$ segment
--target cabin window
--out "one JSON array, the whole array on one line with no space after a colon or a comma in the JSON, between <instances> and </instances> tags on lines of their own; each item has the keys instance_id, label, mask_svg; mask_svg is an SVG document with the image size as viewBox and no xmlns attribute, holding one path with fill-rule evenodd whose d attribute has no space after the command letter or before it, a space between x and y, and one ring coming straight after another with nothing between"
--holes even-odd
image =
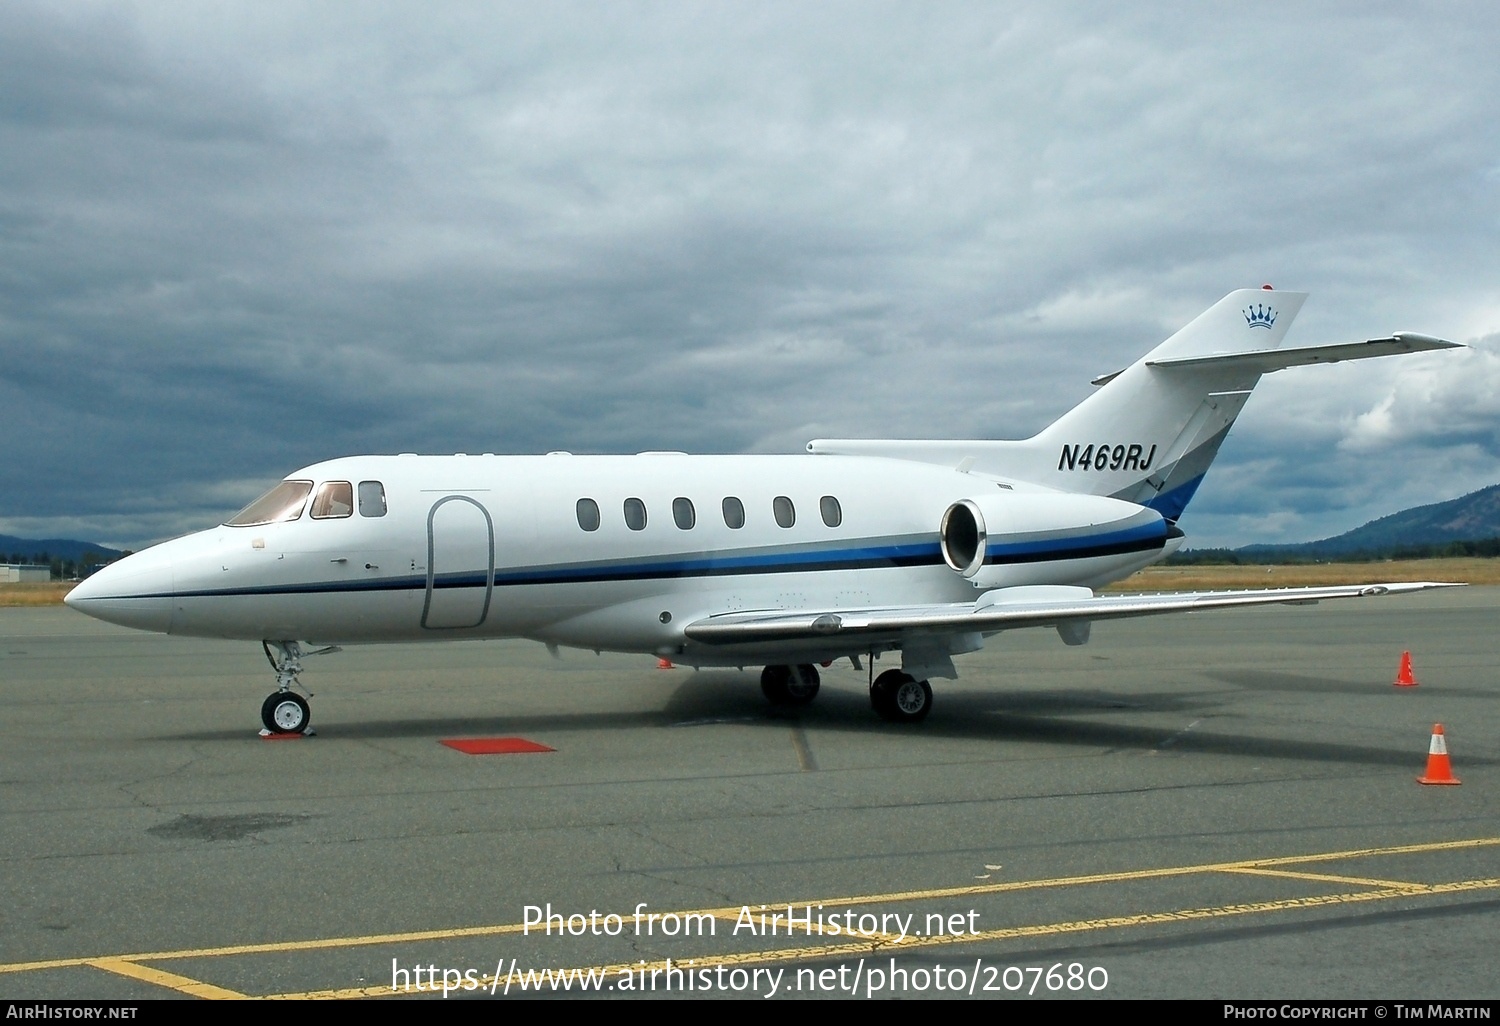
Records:
<instances>
[{"instance_id":1,"label":"cabin window","mask_svg":"<svg viewBox=\"0 0 1500 1026\"><path fill-rule=\"evenodd\" d=\"M373 518L383 517L387 511L386 497L382 482L376 481L361 481L358 486L359 512L361 516Z\"/></svg>"},{"instance_id":2,"label":"cabin window","mask_svg":"<svg viewBox=\"0 0 1500 1026\"><path fill-rule=\"evenodd\" d=\"M300 517L304 503L313 486L312 481L283 481L246 507L226 522L226 526L240 527L261 525L280 522L293 521Z\"/></svg>"},{"instance_id":3,"label":"cabin window","mask_svg":"<svg viewBox=\"0 0 1500 1026\"><path fill-rule=\"evenodd\" d=\"M696 519L695 509L691 501L684 497L679 497L673 500L672 507L674 521L679 529L689 530L694 527Z\"/></svg>"},{"instance_id":4,"label":"cabin window","mask_svg":"<svg viewBox=\"0 0 1500 1026\"><path fill-rule=\"evenodd\" d=\"M773 501L773 514L778 525L783 528L791 528L795 522L795 510L791 499L784 496L777 496Z\"/></svg>"},{"instance_id":5,"label":"cabin window","mask_svg":"<svg viewBox=\"0 0 1500 1026\"><path fill-rule=\"evenodd\" d=\"M601 521L600 510L596 501L590 498L580 498L576 504L576 516L580 528L587 532L593 532L599 528Z\"/></svg>"},{"instance_id":6,"label":"cabin window","mask_svg":"<svg viewBox=\"0 0 1500 1026\"><path fill-rule=\"evenodd\" d=\"M732 529L738 529L743 528L745 521L745 512L741 500L732 496L722 499L722 511L725 524Z\"/></svg>"},{"instance_id":7,"label":"cabin window","mask_svg":"<svg viewBox=\"0 0 1500 1026\"><path fill-rule=\"evenodd\" d=\"M351 483L344 481L329 481L320 486L312 502L310 509L311 517L317 519L343 518L351 516L353 512L353 489Z\"/></svg>"},{"instance_id":8,"label":"cabin window","mask_svg":"<svg viewBox=\"0 0 1500 1026\"><path fill-rule=\"evenodd\" d=\"M641 499L633 497L625 499L623 507L626 525L633 531L642 531L647 525L647 513L645 504Z\"/></svg>"},{"instance_id":9,"label":"cabin window","mask_svg":"<svg viewBox=\"0 0 1500 1026\"><path fill-rule=\"evenodd\" d=\"M824 524L830 528L836 528L840 526L842 518L841 507L836 497L830 496L823 496L820 500L820 511Z\"/></svg>"}]
</instances>

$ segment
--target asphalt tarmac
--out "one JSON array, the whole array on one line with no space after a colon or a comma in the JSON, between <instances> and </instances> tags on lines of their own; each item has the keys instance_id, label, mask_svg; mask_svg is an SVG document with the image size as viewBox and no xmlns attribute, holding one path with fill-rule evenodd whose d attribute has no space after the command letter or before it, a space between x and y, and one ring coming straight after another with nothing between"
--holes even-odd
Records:
<instances>
[{"instance_id":1,"label":"asphalt tarmac","mask_svg":"<svg viewBox=\"0 0 1500 1026\"><path fill-rule=\"evenodd\" d=\"M794 713L770 709L759 692L758 672L661 670L647 657L561 653L522 641L367 647L308 660L315 737L268 742L256 732L273 676L257 646L135 634L62 609L0 609L0 998L427 995L647 996L1313 999L1456 1000L1500 997L1500 680L1500 588L1095 624L1090 645L1069 649L1049 630L1011 632L959 661L962 680L935 682L935 711L919 726L887 726L870 711L863 674L844 663L825 670L818 701ZM1458 786L1421 786L1433 724L1442 723ZM441 740L521 737L553 752L468 756ZM1411 650L1418 687L1392 687L1402 650Z\"/></svg>"}]
</instances>

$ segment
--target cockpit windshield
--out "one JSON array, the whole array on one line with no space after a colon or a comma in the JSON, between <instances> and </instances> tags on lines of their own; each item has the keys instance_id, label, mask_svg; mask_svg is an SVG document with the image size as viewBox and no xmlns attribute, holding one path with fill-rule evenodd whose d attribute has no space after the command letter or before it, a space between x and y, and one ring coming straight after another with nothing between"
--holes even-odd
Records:
<instances>
[{"instance_id":1,"label":"cockpit windshield","mask_svg":"<svg viewBox=\"0 0 1500 1026\"><path fill-rule=\"evenodd\" d=\"M312 481L283 481L228 520L225 525L234 527L253 526L295 520L301 515L305 501L312 489Z\"/></svg>"}]
</instances>

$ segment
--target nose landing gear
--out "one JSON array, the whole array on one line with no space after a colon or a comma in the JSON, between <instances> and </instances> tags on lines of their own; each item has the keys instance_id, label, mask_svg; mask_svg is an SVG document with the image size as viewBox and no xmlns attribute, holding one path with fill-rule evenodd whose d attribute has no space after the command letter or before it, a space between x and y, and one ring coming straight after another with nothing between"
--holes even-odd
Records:
<instances>
[{"instance_id":1,"label":"nose landing gear","mask_svg":"<svg viewBox=\"0 0 1500 1026\"><path fill-rule=\"evenodd\" d=\"M310 705L302 696L291 690L292 686L299 684L298 676L302 670L302 651L297 641L263 641L263 649L276 674L278 690L267 697L261 708L261 717L266 733L271 735L310 734Z\"/></svg>"}]
</instances>

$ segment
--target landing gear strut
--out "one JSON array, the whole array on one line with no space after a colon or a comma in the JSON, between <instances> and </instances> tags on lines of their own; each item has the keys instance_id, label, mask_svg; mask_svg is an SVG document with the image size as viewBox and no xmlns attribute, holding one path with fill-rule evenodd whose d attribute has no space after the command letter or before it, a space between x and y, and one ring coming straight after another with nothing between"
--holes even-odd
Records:
<instances>
[{"instance_id":1,"label":"landing gear strut","mask_svg":"<svg viewBox=\"0 0 1500 1026\"><path fill-rule=\"evenodd\" d=\"M870 689L871 705L884 720L899 723L915 723L925 718L931 710L933 698L930 686L926 680L919 681L903 671L893 669L884 672L875 679Z\"/></svg>"},{"instance_id":2,"label":"landing gear strut","mask_svg":"<svg viewBox=\"0 0 1500 1026\"><path fill-rule=\"evenodd\" d=\"M761 677L761 687L766 697L774 706L800 706L812 702L820 689L820 677L815 666L807 664L793 666L775 665L765 667Z\"/></svg>"},{"instance_id":3,"label":"landing gear strut","mask_svg":"<svg viewBox=\"0 0 1500 1026\"><path fill-rule=\"evenodd\" d=\"M299 682L298 676L302 670L302 649L296 641L263 641L263 647L267 657L276 673L278 691L267 697L261 708L262 721L266 730L273 734L300 734L309 732L310 706L304 698L290 689Z\"/></svg>"}]
</instances>

